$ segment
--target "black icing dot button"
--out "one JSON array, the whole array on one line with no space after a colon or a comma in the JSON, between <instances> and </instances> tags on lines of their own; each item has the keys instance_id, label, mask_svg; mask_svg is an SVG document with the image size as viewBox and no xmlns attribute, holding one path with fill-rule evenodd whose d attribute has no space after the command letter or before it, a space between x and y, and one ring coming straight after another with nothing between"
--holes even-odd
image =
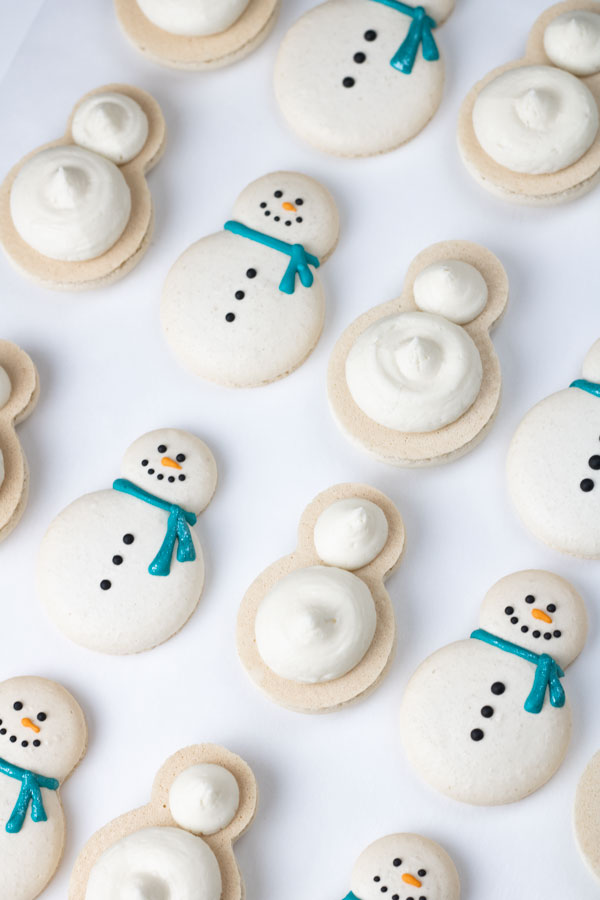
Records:
<instances>
[{"instance_id":1,"label":"black icing dot button","mask_svg":"<svg viewBox=\"0 0 600 900\"><path fill-rule=\"evenodd\" d=\"M119 555L115 555L112 559L112 563L117 566L122 564L123 562L123 557Z\"/></svg>"},{"instance_id":2,"label":"black icing dot button","mask_svg":"<svg viewBox=\"0 0 600 900\"><path fill-rule=\"evenodd\" d=\"M366 60L366 54L363 52L358 52L354 54L353 59L355 63L360 64L364 63Z\"/></svg>"},{"instance_id":3,"label":"black icing dot button","mask_svg":"<svg viewBox=\"0 0 600 900\"><path fill-rule=\"evenodd\" d=\"M235 298L238 300L243 300L245 296L245 292L241 290L239 290L235 292Z\"/></svg>"},{"instance_id":4,"label":"black icing dot button","mask_svg":"<svg viewBox=\"0 0 600 900\"><path fill-rule=\"evenodd\" d=\"M263 209L266 208L267 204L266 202L261 202L259 207Z\"/></svg>"},{"instance_id":5,"label":"black icing dot button","mask_svg":"<svg viewBox=\"0 0 600 900\"><path fill-rule=\"evenodd\" d=\"M592 455L588 461L589 467L595 470L600 469L600 455Z\"/></svg>"},{"instance_id":6,"label":"black icing dot button","mask_svg":"<svg viewBox=\"0 0 600 900\"><path fill-rule=\"evenodd\" d=\"M100 588L105 591L110 589L112 585L111 584L110 580L104 579L100 582Z\"/></svg>"},{"instance_id":7,"label":"black icing dot button","mask_svg":"<svg viewBox=\"0 0 600 900\"><path fill-rule=\"evenodd\" d=\"M365 40L370 42L374 41L377 37L377 33L375 30L369 29L364 34L364 38Z\"/></svg>"},{"instance_id":8,"label":"black icing dot button","mask_svg":"<svg viewBox=\"0 0 600 900\"><path fill-rule=\"evenodd\" d=\"M494 712L493 708L488 705L486 705L481 708L481 715L485 718L490 718L493 716Z\"/></svg>"},{"instance_id":9,"label":"black icing dot button","mask_svg":"<svg viewBox=\"0 0 600 900\"><path fill-rule=\"evenodd\" d=\"M349 76L345 76L342 82L342 83L345 88L350 88L354 86L355 84L355 79Z\"/></svg>"},{"instance_id":10,"label":"black icing dot button","mask_svg":"<svg viewBox=\"0 0 600 900\"><path fill-rule=\"evenodd\" d=\"M473 741L478 742L482 740L484 736L484 732L478 728L474 728L471 732L470 736Z\"/></svg>"},{"instance_id":11,"label":"black icing dot button","mask_svg":"<svg viewBox=\"0 0 600 900\"><path fill-rule=\"evenodd\" d=\"M580 489L584 492L590 492L594 487L594 481L588 478L584 478L580 483Z\"/></svg>"},{"instance_id":12,"label":"black icing dot button","mask_svg":"<svg viewBox=\"0 0 600 900\"><path fill-rule=\"evenodd\" d=\"M235 314L230 312L226 314L225 319L228 323L230 323L234 321L236 317L235 318Z\"/></svg>"},{"instance_id":13,"label":"black icing dot button","mask_svg":"<svg viewBox=\"0 0 600 900\"><path fill-rule=\"evenodd\" d=\"M128 533L123 536L123 543L127 545L131 545L134 541L134 537L132 534Z\"/></svg>"},{"instance_id":14,"label":"black icing dot button","mask_svg":"<svg viewBox=\"0 0 600 900\"><path fill-rule=\"evenodd\" d=\"M505 685L501 682L494 682L491 687L491 690L493 694L498 696L503 694L505 691Z\"/></svg>"},{"instance_id":15,"label":"black icing dot button","mask_svg":"<svg viewBox=\"0 0 600 900\"><path fill-rule=\"evenodd\" d=\"M253 268L249 268L246 272L246 278L247 276L250 280L251 279L255 278L257 274L257 270Z\"/></svg>"}]
</instances>

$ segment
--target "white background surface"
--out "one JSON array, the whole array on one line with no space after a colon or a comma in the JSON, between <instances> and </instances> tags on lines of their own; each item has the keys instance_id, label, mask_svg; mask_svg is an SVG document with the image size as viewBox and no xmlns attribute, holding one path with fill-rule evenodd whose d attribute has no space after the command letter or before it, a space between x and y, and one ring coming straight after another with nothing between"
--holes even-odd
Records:
<instances>
[{"instance_id":1,"label":"white background surface","mask_svg":"<svg viewBox=\"0 0 600 900\"><path fill-rule=\"evenodd\" d=\"M0 172L38 145L59 136L74 103L86 91L110 81L130 82L151 91L163 107L170 133L167 152L149 179L156 207L156 231L149 253L130 276L109 289L75 295L52 294L20 278L2 257L1 335L23 345L39 366L43 390L38 409L19 429L32 470L30 503L20 526L0 548L2 623L1 677L36 673L58 680L76 693L90 724L89 754L62 793L69 825L64 864L44 897L65 900L71 866L86 839L113 817L147 801L153 776L168 755L190 742L219 741L239 753L253 766L262 792L258 819L236 848L250 900L342 900L356 855L371 841L394 830L420 831L443 843L458 864L465 900L591 900L599 891L580 860L571 833L571 809L577 778L599 745L598 562L575 561L544 548L524 531L508 503L504 474L506 448L518 420L535 401L577 378L584 353L600 332L598 248L600 192L552 211L507 206L483 192L462 169L455 146L455 124L461 99L479 76L522 53L529 28L545 5L543 0L459 0L457 10L436 35L447 61L446 97L435 119L416 140L392 154L364 161L337 161L301 145L282 125L272 96L271 71L279 39L313 0L286 0L276 31L262 48L241 64L210 74L182 74L155 66L138 56L120 33L109 0L53 0L42 7L0 85ZM476 626L480 602L487 588L505 573L528 567L549 568L572 580L589 604L589 645L565 679L574 712L574 734L568 759L550 784L528 800L503 808L468 808L437 795L419 782L404 762L396 717L403 687L420 660L442 645L465 636ZM464 237L484 243L503 260L511 282L511 304L494 337L504 376L504 399L497 423L479 449L446 467L417 471L389 469L352 448L337 431L326 406L325 375L330 350L343 329L363 310L399 294L406 268L415 254L435 240ZM125 659L94 655L67 642L42 615L34 589L34 561L43 532L57 511L79 495L111 485L125 447L138 435L162 424L191 429L207 440L218 460L220 485L199 526L209 566L205 593L195 616L179 635L153 652ZM250 683L235 656L234 627L238 605L247 586L265 566L293 549L300 512L315 494L335 482L368 481L391 496L405 517L408 541L403 565L388 583L397 613L399 646L392 672L373 697L347 710L313 719L271 705ZM163 342L158 320L160 286L171 263L193 240L222 226L237 194L250 180L276 168L300 169L324 181L340 203L343 227L339 248L320 274L328 290L327 324L319 346L299 372L269 387L238 393L196 381L178 368ZM3 3L0 31L14 36L39 3Z\"/></svg>"}]
</instances>

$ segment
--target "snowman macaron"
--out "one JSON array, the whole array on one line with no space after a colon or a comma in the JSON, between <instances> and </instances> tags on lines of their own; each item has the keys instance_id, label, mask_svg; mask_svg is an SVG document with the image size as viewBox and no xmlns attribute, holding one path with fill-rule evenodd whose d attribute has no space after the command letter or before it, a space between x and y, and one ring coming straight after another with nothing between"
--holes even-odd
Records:
<instances>
[{"instance_id":1,"label":"snowman macaron","mask_svg":"<svg viewBox=\"0 0 600 900\"><path fill-rule=\"evenodd\" d=\"M343 900L383 900L382 893L390 900L460 900L460 883L458 873L452 859L440 845L418 834L400 833L386 836L372 843L360 855L353 868L351 878L351 890Z\"/></svg>"},{"instance_id":2,"label":"snowman macaron","mask_svg":"<svg viewBox=\"0 0 600 900\"><path fill-rule=\"evenodd\" d=\"M249 588L239 609L237 629L238 654L249 676L273 701L298 712L323 712L335 710L370 693L387 673L396 643L394 611L383 581L399 566L404 544L404 526L400 515L392 501L374 488L358 484L341 484L320 493L305 510L300 523L298 549L265 570Z\"/></svg>"},{"instance_id":3,"label":"snowman macaron","mask_svg":"<svg viewBox=\"0 0 600 900\"><path fill-rule=\"evenodd\" d=\"M153 227L153 206L145 175L163 154L167 130L160 108L151 95L140 89L119 83L99 88L85 95L77 104L71 116L64 137L34 151L19 162L9 173L0 187L0 241L10 261L22 273L47 287L59 290L81 290L107 284L122 277L134 267L148 248Z\"/></svg>"},{"instance_id":4,"label":"snowman macaron","mask_svg":"<svg viewBox=\"0 0 600 900\"><path fill-rule=\"evenodd\" d=\"M448 241L431 246L417 256L409 268L401 297L368 310L349 326L334 347L329 364L328 389L330 408L341 431L354 443L382 461L398 466L424 466L448 461L469 451L485 436L495 418L500 400L502 372L488 333L504 314L508 298L508 279L500 262L488 249L466 241Z\"/></svg>"},{"instance_id":5,"label":"snowman macaron","mask_svg":"<svg viewBox=\"0 0 600 900\"><path fill-rule=\"evenodd\" d=\"M328 0L301 17L285 36L278 53L275 69L275 94L283 115L290 127L303 139L318 149L338 156L363 157L393 150L419 133L434 115L441 101L444 83L444 66L434 31L454 9L454 0L432 0L423 6L391 0Z\"/></svg>"},{"instance_id":6,"label":"snowman macaron","mask_svg":"<svg viewBox=\"0 0 600 900\"><path fill-rule=\"evenodd\" d=\"M509 448L507 463L508 488L513 502L525 526L538 538L556 550L583 558L600 558L600 484L597 473L600 468L600 339L593 344L583 361L582 378L575 379L570 386L553 394L536 404L525 416L517 428Z\"/></svg>"},{"instance_id":7,"label":"snowman macaron","mask_svg":"<svg viewBox=\"0 0 600 900\"><path fill-rule=\"evenodd\" d=\"M0 340L0 541L4 540L16 526L24 512L28 496L29 474L27 462L14 427L27 418L36 406L39 395L39 378L35 365L27 354L15 344L5 340Z\"/></svg>"},{"instance_id":8,"label":"snowman macaron","mask_svg":"<svg viewBox=\"0 0 600 900\"><path fill-rule=\"evenodd\" d=\"M198 515L207 507L216 489L217 473L214 457L204 442L186 431L162 429L144 434L129 447L122 461L121 474L111 489L84 495L61 512L48 528L41 545L37 569L38 593L49 616L66 636L82 646L105 653L124 654L148 650L171 637L185 624L199 603L204 581L204 565L201 545L193 530Z\"/></svg>"},{"instance_id":9,"label":"snowman macaron","mask_svg":"<svg viewBox=\"0 0 600 900\"><path fill-rule=\"evenodd\" d=\"M569 583L553 573L531 569L505 576L488 591L482 606L478 628L469 638L444 647L422 663L407 685L401 704L400 735L409 763L431 787L455 799L475 805L496 805L519 800L540 788L554 775L565 757L571 735L571 714L563 684L564 671L582 651L587 636L587 617L583 600Z\"/></svg>"},{"instance_id":10,"label":"snowman macaron","mask_svg":"<svg viewBox=\"0 0 600 900\"><path fill-rule=\"evenodd\" d=\"M258 799L257 785L250 767L239 757L222 747L205 743L183 749L167 760L156 776L150 802L145 806L122 815L96 833L80 853L71 876L69 900L105 900L117 898L129 900L244 900L244 885L233 851L233 845L250 826L255 816Z\"/></svg>"},{"instance_id":11,"label":"snowman macaron","mask_svg":"<svg viewBox=\"0 0 600 900\"><path fill-rule=\"evenodd\" d=\"M162 328L169 346L182 365L192 373L213 382L230 387L256 387L283 377L301 365L314 348L322 332L325 310L325 292L315 271L334 251L339 236L339 219L335 202L325 187L306 175L290 172L278 172L263 176L246 187L234 205L233 218L225 223L223 230L193 243L177 260L168 275L163 290L161 309Z\"/></svg>"},{"instance_id":12,"label":"snowman macaron","mask_svg":"<svg viewBox=\"0 0 600 900\"><path fill-rule=\"evenodd\" d=\"M83 712L73 697L60 685L42 678L25 676L12 678L0 684L0 896L5 900L32 900L42 892L55 873L63 853L65 838L65 819L58 790L85 755L87 744L87 729Z\"/></svg>"},{"instance_id":13,"label":"snowman macaron","mask_svg":"<svg viewBox=\"0 0 600 900\"><path fill-rule=\"evenodd\" d=\"M551 7L539 17L532 29L524 58L495 69L476 84L463 103L458 123L458 145L464 164L471 175L487 190L507 200L535 205L557 204L586 193L600 182L600 136L599 119L600 61L600 9L596 0L566 0Z\"/></svg>"},{"instance_id":14,"label":"snowman macaron","mask_svg":"<svg viewBox=\"0 0 600 900\"><path fill-rule=\"evenodd\" d=\"M242 59L265 41L276 23L282 0L115 0L117 17L126 36L139 51L154 61L175 68L187 70L201 70L222 67Z\"/></svg>"}]
</instances>

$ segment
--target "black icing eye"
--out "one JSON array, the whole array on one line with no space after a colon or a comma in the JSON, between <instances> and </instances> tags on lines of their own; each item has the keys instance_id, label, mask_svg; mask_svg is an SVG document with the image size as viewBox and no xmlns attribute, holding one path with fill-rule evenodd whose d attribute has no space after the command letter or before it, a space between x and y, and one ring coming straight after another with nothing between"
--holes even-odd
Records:
<instances>
[{"instance_id":1,"label":"black icing eye","mask_svg":"<svg viewBox=\"0 0 600 900\"><path fill-rule=\"evenodd\" d=\"M261 204L260 202L260 208L264 209L265 207L266 209L267 204L266 202L262 202Z\"/></svg>"},{"instance_id":2,"label":"black icing eye","mask_svg":"<svg viewBox=\"0 0 600 900\"><path fill-rule=\"evenodd\" d=\"M47 715L45 712L41 712L37 714L37 719L42 722L46 721L47 717Z\"/></svg>"},{"instance_id":3,"label":"black icing eye","mask_svg":"<svg viewBox=\"0 0 600 900\"><path fill-rule=\"evenodd\" d=\"M556 606L555 604L549 604L546 608L548 612L553 613L555 612L557 607Z\"/></svg>"},{"instance_id":4,"label":"black icing eye","mask_svg":"<svg viewBox=\"0 0 600 900\"><path fill-rule=\"evenodd\" d=\"M179 482L180 481L184 481L186 480L186 476L184 474L180 474L178 477Z\"/></svg>"},{"instance_id":5,"label":"black icing eye","mask_svg":"<svg viewBox=\"0 0 600 900\"><path fill-rule=\"evenodd\" d=\"M167 446L163 444L162 444L157 447L157 452L162 453L166 453L167 449Z\"/></svg>"},{"instance_id":6,"label":"black icing eye","mask_svg":"<svg viewBox=\"0 0 600 900\"><path fill-rule=\"evenodd\" d=\"M149 464L149 461L147 459L143 459L141 463L142 466L145 467Z\"/></svg>"},{"instance_id":7,"label":"black icing eye","mask_svg":"<svg viewBox=\"0 0 600 900\"><path fill-rule=\"evenodd\" d=\"M296 206L302 206L304 202L302 198L296 198L295 203Z\"/></svg>"},{"instance_id":8,"label":"black icing eye","mask_svg":"<svg viewBox=\"0 0 600 900\"><path fill-rule=\"evenodd\" d=\"M425 877L427 873L426 870L422 869L419 869L417 873L420 878Z\"/></svg>"},{"instance_id":9,"label":"black icing eye","mask_svg":"<svg viewBox=\"0 0 600 900\"><path fill-rule=\"evenodd\" d=\"M230 312L226 314L225 319L229 324L235 320L235 314Z\"/></svg>"},{"instance_id":10,"label":"black icing eye","mask_svg":"<svg viewBox=\"0 0 600 900\"><path fill-rule=\"evenodd\" d=\"M349 88L353 87L355 83L355 79L351 77L348 76L343 79L342 83L344 87Z\"/></svg>"},{"instance_id":11,"label":"black icing eye","mask_svg":"<svg viewBox=\"0 0 600 900\"><path fill-rule=\"evenodd\" d=\"M402 860L399 858L395 858L393 861L393 865L396 867L398 867L402 864Z\"/></svg>"},{"instance_id":12,"label":"black icing eye","mask_svg":"<svg viewBox=\"0 0 600 900\"><path fill-rule=\"evenodd\" d=\"M353 59L355 63L361 64L365 62L366 58L366 54L363 52L358 52L354 54Z\"/></svg>"},{"instance_id":13,"label":"black icing eye","mask_svg":"<svg viewBox=\"0 0 600 900\"><path fill-rule=\"evenodd\" d=\"M590 492L594 487L594 481L588 478L584 478L580 483L580 489L584 492Z\"/></svg>"},{"instance_id":14,"label":"black icing eye","mask_svg":"<svg viewBox=\"0 0 600 900\"><path fill-rule=\"evenodd\" d=\"M364 38L365 40L370 42L374 41L377 37L377 33L375 30L369 29L364 34Z\"/></svg>"},{"instance_id":15,"label":"black icing eye","mask_svg":"<svg viewBox=\"0 0 600 900\"><path fill-rule=\"evenodd\" d=\"M134 537L132 534L128 533L124 535L122 540L124 544L129 545L133 543L134 541Z\"/></svg>"},{"instance_id":16,"label":"black icing eye","mask_svg":"<svg viewBox=\"0 0 600 900\"><path fill-rule=\"evenodd\" d=\"M180 463L184 462L186 458L185 454L181 454L181 453L176 456L176 460L179 464Z\"/></svg>"},{"instance_id":17,"label":"black icing eye","mask_svg":"<svg viewBox=\"0 0 600 900\"><path fill-rule=\"evenodd\" d=\"M23 703L19 701L18 701L13 704L13 709L17 711L19 711L23 709Z\"/></svg>"},{"instance_id":18,"label":"black icing eye","mask_svg":"<svg viewBox=\"0 0 600 900\"><path fill-rule=\"evenodd\" d=\"M507 606L504 611L506 615L512 615L514 612L514 608L510 606Z\"/></svg>"},{"instance_id":19,"label":"black icing eye","mask_svg":"<svg viewBox=\"0 0 600 900\"><path fill-rule=\"evenodd\" d=\"M274 197L279 199L280 198L283 196L283 192L280 190L278 190L274 192Z\"/></svg>"},{"instance_id":20,"label":"black icing eye","mask_svg":"<svg viewBox=\"0 0 600 900\"><path fill-rule=\"evenodd\" d=\"M525 602L529 604L533 604L535 601L535 597L532 595L527 595L525 598Z\"/></svg>"},{"instance_id":21,"label":"black icing eye","mask_svg":"<svg viewBox=\"0 0 600 900\"><path fill-rule=\"evenodd\" d=\"M257 273L256 269L252 268L249 268L246 272L246 276L250 279L252 279L256 277Z\"/></svg>"}]
</instances>

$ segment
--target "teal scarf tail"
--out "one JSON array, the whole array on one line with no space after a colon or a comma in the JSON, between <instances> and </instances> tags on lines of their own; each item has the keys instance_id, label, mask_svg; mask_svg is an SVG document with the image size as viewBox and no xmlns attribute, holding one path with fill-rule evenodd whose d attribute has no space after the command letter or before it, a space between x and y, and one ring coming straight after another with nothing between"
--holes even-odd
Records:
<instances>
[{"instance_id":1,"label":"teal scarf tail","mask_svg":"<svg viewBox=\"0 0 600 900\"><path fill-rule=\"evenodd\" d=\"M345 900L360 900L356 896L351 890L346 896L344 899Z\"/></svg>"},{"instance_id":2,"label":"teal scarf tail","mask_svg":"<svg viewBox=\"0 0 600 900\"><path fill-rule=\"evenodd\" d=\"M196 554L191 533L190 527L196 524L197 516L177 505L161 499L148 492L126 479L117 479L113 484L113 489L127 494L165 511L169 513L165 537L157 554L148 567L149 573L154 576L168 576L174 549L177 542L177 550L176 557L178 562L190 562L196 560Z\"/></svg>"},{"instance_id":3,"label":"teal scarf tail","mask_svg":"<svg viewBox=\"0 0 600 900\"><path fill-rule=\"evenodd\" d=\"M585 379L577 379L570 384L570 387L579 389L587 392L597 397L600 397L600 384L589 381Z\"/></svg>"},{"instance_id":4,"label":"teal scarf tail","mask_svg":"<svg viewBox=\"0 0 600 900\"><path fill-rule=\"evenodd\" d=\"M564 675L563 670L549 654L538 654L511 642L498 637L482 629L478 629L471 634L471 638L480 640L499 649L517 656L531 663L536 666L533 687L524 704L524 708L528 713L539 714L542 710L546 692L548 690L551 705L556 708L562 708L565 703L565 693L560 680Z\"/></svg>"},{"instance_id":5,"label":"teal scarf tail","mask_svg":"<svg viewBox=\"0 0 600 900\"><path fill-rule=\"evenodd\" d=\"M427 61L435 61L439 59L439 50L431 31L437 27L435 20L428 16L423 6L414 7L397 0L373 0L411 17L412 21L407 36L390 61L392 67L405 74L410 74L414 66L419 47L422 46L423 58Z\"/></svg>"},{"instance_id":6,"label":"teal scarf tail","mask_svg":"<svg viewBox=\"0 0 600 900\"><path fill-rule=\"evenodd\" d=\"M291 244L285 241L272 237L254 229L248 227L239 222L231 220L225 223L224 230L245 238L249 239L289 256L290 260L279 286L281 292L292 295L295 290L296 276L297 274L302 285L308 289L313 285L314 277L309 267L310 265L317 269L320 265L319 259L306 251L302 244Z\"/></svg>"},{"instance_id":7,"label":"teal scarf tail","mask_svg":"<svg viewBox=\"0 0 600 900\"><path fill-rule=\"evenodd\" d=\"M54 791L58 790L59 784L58 780L39 775L29 770L24 769L0 759L0 773L21 781L21 788L16 802L5 828L8 833L15 834L20 832L25 821L30 803L31 803L31 820L36 823L48 821L44 806L41 792L42 788Z\"/></svg>"}]
</instances>

